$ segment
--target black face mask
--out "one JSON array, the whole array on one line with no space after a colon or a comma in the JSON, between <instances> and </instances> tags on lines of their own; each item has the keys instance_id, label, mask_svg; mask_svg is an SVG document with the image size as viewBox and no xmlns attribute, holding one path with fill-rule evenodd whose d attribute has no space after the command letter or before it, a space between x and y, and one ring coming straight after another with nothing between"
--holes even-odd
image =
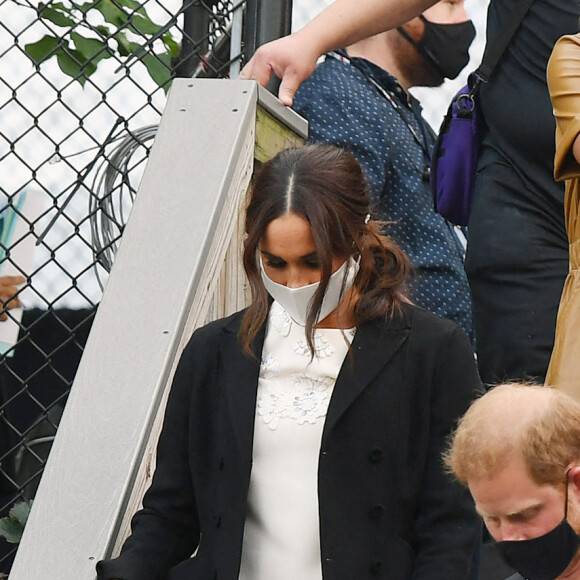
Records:
<instances>
[{"instance_id":1,"label":"black face mask","mask_svg":"<svg viewBox=\"0 0 580 580\"><path fill-rule=\"evenodd\" d=\"M413 45L428 63L434 67L443 78L455 79L469 61L469 48L475 36L475 28L471 20L452 24L433 23L421 15L421 19L424 23L424 31L422 39L417 43L401 26L396 30Z\"/></svg>"},{"instance_id":2,"label":"black face mask","mask_svg":"<svg viewBox=\"0 0 580 580\"><path fill-rule=\"evenodd\" d=\"M496 543L498 550L506 562L527 580L553 580L560 576L570 564L580 546L580 539L568 522L565 517L562 522L549 532L539 537L527 540L513 541L501 541Z\"/></svg>"},{"instance_id":3,"label":"black face mask","mask_svg":"<svg viewBox=\"0 0 580 580\"><path fill-rule=\"evenodd\" d=\"M495 542L498 550L506 562L527 580L554 580L562 574L571 563L580 546L580 538L572 528L567 521L568 503L568 490L569 480L567 471L566 475L565 504L564 517L561 523L544 535L529 540L509 541L503 541Z\"/></svg>"}]
</instances>

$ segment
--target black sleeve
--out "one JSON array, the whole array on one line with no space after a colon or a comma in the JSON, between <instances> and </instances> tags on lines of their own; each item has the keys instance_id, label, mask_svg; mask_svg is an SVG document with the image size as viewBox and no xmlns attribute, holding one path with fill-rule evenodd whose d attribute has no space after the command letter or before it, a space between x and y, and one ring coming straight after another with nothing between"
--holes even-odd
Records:
<instances>
[{"instance_id":1,"label":"black sleeve","mask_svg":"<svg viewBox=\"0 0 580 580\"><path fill-rule=\"evenodd\" d=\"M483 391L469 341L458 327L449 332L447 340L442 340L439 347L437 366L434 374L431 395L431 413L428 456L415 527L418 551L413 580L464 580L468 578L474 552L481 537L481 521L475 510L469 492L444 470L442 455L458 420L466 410L473 398Z\"/></svg>"}]
</instances>

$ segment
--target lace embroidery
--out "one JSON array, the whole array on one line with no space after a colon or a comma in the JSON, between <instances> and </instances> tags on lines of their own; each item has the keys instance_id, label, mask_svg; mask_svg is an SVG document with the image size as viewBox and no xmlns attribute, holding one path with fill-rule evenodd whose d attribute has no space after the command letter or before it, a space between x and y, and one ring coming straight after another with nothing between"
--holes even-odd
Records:
<instances>
[{"instance_id":1,"label":"lace embroidery","mask_svg":"<svg viewBox=\"0 0 580 580\"><path fill-rule=\"evenodd\" d=\"M285 336L289 336L292 325L292 320L283 308L277 302L273 302L271 307L270 318L270 322L272 326L280 335Z\"/></svg>"},{"instance_id":2,"label":"lace embroidery","mask_svg":"<svg viewBox=\"0 0 580 580\"><path fill-rule=\"evenodd\" d=\"M277 429L280 419L287 418L294 420L299 424L309 423L314 424L318 419L326 416L334 382L330 377L319 377L305 373L295 373L290 378L293 386L286 390L279 384L266 386L257 403L257 411L271 430Z\"/></svg>"},{"instance_id":3,"label":"lace embroidery","mask_svg":"<svg viewBox=\"0 0 580 580\"><path fill-rule=\"evenodd\" d=\"M322 358L330 356L335 352L334 348L329 342L325 336L319 334L315 334L314 339L315 356ZM306 339L302 339L293 344L294 351L298 354L303 356L306 355L310 356L310 349Z\"/></svg>"},{"instance_id":4,"label":"lace embroidery","mask_svg":"<svg viewBox=\"0 0 580 580\"><path fill-rule=\"evenodd\" d=\"M280 366L279 360L274 357L271 353L270 353L265 356L261 362L260 373L261 378L269 379L275 377L279 374Z\"/></svg>"}]
</instances>

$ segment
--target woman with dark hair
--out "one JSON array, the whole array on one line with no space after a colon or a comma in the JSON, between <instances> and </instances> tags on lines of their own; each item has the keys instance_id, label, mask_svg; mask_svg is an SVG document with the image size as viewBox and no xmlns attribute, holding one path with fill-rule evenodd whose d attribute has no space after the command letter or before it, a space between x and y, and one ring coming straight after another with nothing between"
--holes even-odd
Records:
<instances>
[{"instance_id":1,"label":"woman with dark hair","mask_svg":"<svg viewBox=\"0 0 580 580\"><path fill-rule=\"evenodd\" d=\"M359 580L370 575L397 580L466 580L479 534L479 524L467 493L446 478L440 458L448 435L480 386L469 342L457 325L410 305L403 292L409 265L403 253L379 232L379 225L370 219L367 186L360 167L352 155L328 145L314 145L283 151L263 167L254 182L246 215L244 262L253 298L247 310L197 329L182 356L168 402L153 481L119 558L98 563L100 579L145 580L236 580Z\"/></svg>"}]
</instances>

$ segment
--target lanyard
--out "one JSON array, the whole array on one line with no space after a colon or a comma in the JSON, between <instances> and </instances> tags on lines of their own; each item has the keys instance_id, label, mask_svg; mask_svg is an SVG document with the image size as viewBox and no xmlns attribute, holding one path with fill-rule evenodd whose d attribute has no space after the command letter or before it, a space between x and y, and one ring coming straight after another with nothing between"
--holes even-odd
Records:
<instances>
[{"instance_id":1,"label":"lanyard","mask_svg":"<svg viewBox=\"0 0 580 580\"><path fill-rule=\"evenodd\" d=\"M395 95L392 94L373 78L373 76L355 63L347 56L334 52L329 52L327 55L337 60L351 65L358 69L390 104L404 122L414 139L421 148L426 158L430 161L430 150L427 137L425 123L416 107L411 106L411 110L421 129L422 135L419 135L415 128L411 124L405 116L400 106L395 99Z\"/></svg>"}]
</instances>

